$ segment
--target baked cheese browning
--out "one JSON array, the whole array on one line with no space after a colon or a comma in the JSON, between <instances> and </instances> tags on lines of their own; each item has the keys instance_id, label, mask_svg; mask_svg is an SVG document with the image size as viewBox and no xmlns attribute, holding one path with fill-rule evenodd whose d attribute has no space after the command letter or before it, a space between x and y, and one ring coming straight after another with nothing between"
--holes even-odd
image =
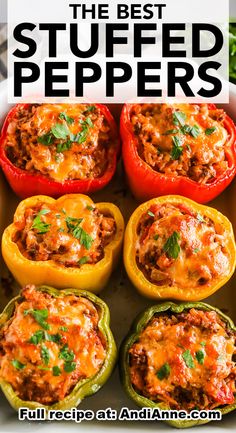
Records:
<instances>
[{"instance_id":1,"label":"baked cheese browning","mask_svg":"<svg viewBox=\"0 0 236 433\"><path fill-rule=\"evenodd\" d=\"M192 309L186 312L174 315L165 314L154 317L140 334L138 339L129 350L130 368L130 377L133 386L138 393L157 403L163 402L173 409L192 411L192 409L207 410L234 403L236 391L236 365L233 359L236 352L235 344L236 334L231 330L227 329L226 325L213 310L211 312Z\"/></svg>"},{"instance_id":2,"label":"baked cheese browning","mask_svg":"<svg viewBox=\"0 0 236 433\"><path fill-rule=\"evenodd\" d=\"M177 286L184 289L193 289L205 285L210 285L218 279L228 275L230 268L230 253L226 241L227 235L226 231L222 225L214 222L207 217L198 213L192 211L182 204L177 205L169 203L160 205L152 205L148 211L142 216L137 229L136 258L139 267L147 278L154 284L159 285Z\"/></svg>"},{"instance_id":3,"label":"baked cheese browning","mask_svg":"<svg viewBox=\"0 0 236 433\"><path fill-rule=\"evenodd\" d=\"M8 127L6 150L7 156L14 165L24 170L35 173L42 174L53 180L61 182L67 180L84 179L101 177L106 171L108 164L115 152L114 141L110 127L104 116L95 105L79 104L43 104L41 105L29 105L18 110Z\"/></svg>"},{"instance_id":4,"label":"baked cheese browning","mask_svg":"<svg viewBox=\"0 0 236 433\"><path fill-rule=\"evenodd\" d=\"M53 297L46 293L37 291L33 286L28 286L23 291L23 301L16 306L13 318L8 321L1 330L0 339L0 378L11 384L17 395L24 401L33 401L48 405L61 401L70 393L79 381L93 376L102 368L106 355L106 345L105 338L98 329L99 313L94 305L86 298L73 295L67 295L63 297Z\"/></svg>"},{"instance_id":5,"label":"baked cheese browning","mask_svg":"<svg viewBox=\"0 0 236 433\"><path fill-rule=\"evenodd\" d=\"M193 180L204 184L212 182L217 177L223 174L228 167L228 164L226 156L228 133L223 124L225 114L223 110L218 109L210 110L207 104L198 105L192 104L139 104L133 105L130 117L134 133L138 141L138 152L140 156L151 168L160 173L167 174L174 176L186 176Z\"/></svg>"},{"instance_id":6,"label":"baked cheese browning","mask_svg":"<svg viewBox=\"0 0 236 433\"><path fill-rule=\"evenodd\" d=\"M101 213L95 206L90 206L83 202L78 216L76 217L70 215L65 209L61 209L57 204L48 204L42 202L30 208L27 208L22 216L14 222L16 228L12 239L17 245L20 251L27 259L37 261L45 261L52 260L58 264L67 267L80 267L85 264L94 264L101 260L104 256L104 247L111 242L116 232L116 224L113 216Z\"/></svg>"}]
</instances>

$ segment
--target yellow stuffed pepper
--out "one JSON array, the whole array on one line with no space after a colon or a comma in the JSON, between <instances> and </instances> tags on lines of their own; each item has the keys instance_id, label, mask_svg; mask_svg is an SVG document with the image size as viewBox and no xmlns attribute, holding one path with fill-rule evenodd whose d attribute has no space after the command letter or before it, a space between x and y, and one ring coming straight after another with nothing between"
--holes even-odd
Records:
<instances>
[{"instance_id":1,"label":"yellow stuffed pepper","mask_svg":"<svg viewBox=\"0 0 236 433\"><path fill-rule=\"evenodd\" d=\"M196 301L204 299L214 293L228 281L235 270L236 258L236 249L232 226L229 220L217 210L197 203L181 196L170 195L153 199L139 206L132 215L126 228L124 246L124 261L127 273L134 286L145 296L155 299L175 299L185 301Z\"/></svg>"},{"instance_id":2,"label":"yellow stuffed pepper","mask_svg":"<svg viewBox=\"0 0 236 433\"><path fill-rule=\"evenodd\" d=\"M42 195L32 197L22 201L18 206L15 213L13 223L5 229L2 240L2 252L5 262L17 281L23 286L27 284L34 284L38 286L45 284L62 289L70 286L74 288L89 290L95 293L99 292L107 283L112 271L116 265L122 245L124 226L123 218L118 208L110 203L100 203L96 204L87 196L79 194L71 194L60 197L58 200Z\"/></svg>"}]
</instances>

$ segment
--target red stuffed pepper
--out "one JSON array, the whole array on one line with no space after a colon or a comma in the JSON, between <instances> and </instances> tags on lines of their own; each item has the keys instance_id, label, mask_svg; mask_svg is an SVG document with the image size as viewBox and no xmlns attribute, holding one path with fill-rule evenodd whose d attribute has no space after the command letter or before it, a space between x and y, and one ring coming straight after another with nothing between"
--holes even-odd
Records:
<instances>
[{"instance_id":1,"label":"red stuffed pepper","mask_svg":"<svg viewBox=\"0 0 236 433\"><path fill-rule=\"evenodd\" d=\"M116 169L117 155L119 151L119 140L115 122L110 112L106 106L98 104L17 104L8 114L2 129L0 141L0 162L5 175L16 194L23 198L38 194L44 194L55 197L70 193L91 193L104 187L111 179Z\"/></svg>"},{"instance_id":2,"label":"red stuffed pepper","mask_svg":"<svg viewBox=\"0 0 236 433\"><path fill-rule=\"evenodd\" d=\"M213 199L223 191L234 178L236 171L236 127L232 120L223 110L218 108L213 104L128 104L123 107L121 118L121 135L123 143L123 158L126 172L131 190L138 200L145 201L161 195L172 194L182 195L201 203L205 203Z\"/></svg>"}]
</instances>

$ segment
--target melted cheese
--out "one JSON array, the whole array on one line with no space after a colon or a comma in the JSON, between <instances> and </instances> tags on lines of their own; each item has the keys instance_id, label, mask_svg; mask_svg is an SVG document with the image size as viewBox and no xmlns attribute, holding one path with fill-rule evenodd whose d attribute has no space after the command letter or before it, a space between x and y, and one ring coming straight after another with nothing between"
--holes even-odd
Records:
<instances>
[{"instance_id":1,"label":"melted cheese","mask_svg":"<svg viewBox=\"0 0 236 433\"><path fill-rule=\"evenodd\" d=\"M85 298L72 295L59 298L55 298L41 292L36 291L33 287L27 287L23 293L24 299L22 303L17 305L14 316L3 328L3 334L0 340L0 377L11 384L18 396L24 400L38 401L43 404L51 404L61 400L70 393L78 381L92 376L100 370L106 355L106 349L104 343L104 338L97 329L99 318L98 312L95 306ZM50 328L47 332L49 336L59 334L61 338L59 343L46 340L37 344L33 344L29 341L34 333L43 329L31 314L25 314L25 312L33 309L43 310L47 309L49 317L46 321ZM60 350L66 346L73 352L75 367L71 373L64 370L65 360L60 355ZM49 362L45 363L42 354L42 346L46 346L49 356ZM19 370L11 363L16 360L25 366ZM60 367L60 373L57 377L53 373L53 367Z\"/></svg>"},{"instance_id":2,"label":"melted cheese","mask_svg":"<svg viewBox=\"0 0 236 433\"><path fill-rule=\"evenodd\" d=\"M222 226L215 226L213 222L206 218L186 212L179 207L167 204L158 209L150 208L155 214L154 218L149 217L149 225L145 229L145 235L142 237L143 232L139 235L136 247L137 253L137 259L142 269L148 272L149 279L157 284L162 284L175 285L184 289L192 288L196 288L200 285L211 285L212 281L229 273L230 267L230 255L226 248L226 240L227 234ZM179 237L178 244L180 248L177 258L173 258L163 250L167 240L172 236L175 231ZM161 215L157 214L161 211Z\"/></svg>"},{"instance_id":3,"label":"melted cheese","mask_svg":"<svg viewBox=\"0 0 236 433\"><path fill-rule=\"evenodd\" d=\"M152 320L139 336L138 341L130 348L130 371L132 383L140 393L155 401L163 401L174 408L190 410L196 406L207 409L234 402L235 384L235 364L232 359L235 352L235 336L227 334L224 323L220 320L215 312L205 312L193 309L189 312L175 317L161 316ZM160 376L160 371L167 364L169 369ZM201 357L197 357L200 351Z\"/></svg>"}]
</instances>

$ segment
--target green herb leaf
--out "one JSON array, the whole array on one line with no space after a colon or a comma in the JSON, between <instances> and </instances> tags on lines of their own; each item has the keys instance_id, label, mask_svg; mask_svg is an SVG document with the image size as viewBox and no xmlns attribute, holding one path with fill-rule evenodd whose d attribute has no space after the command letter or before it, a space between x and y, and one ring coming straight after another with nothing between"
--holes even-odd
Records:
<instances>
[{"instance_id":1,"label":"green herb leaf","mask_svg":"<svg viewBox=\"0 0 236 433\"><path fill-rule=\"evenodd\" d=\"M158 234L155 234L153 238L154 240L158 240L159 236Z\"/></svg>"},{"instance_id":2,"label":"green herb leaf","mask_svg":"<svg viewBox=\"0 0 236 433\"><path fill-rule=\"evenodd\" d=\"M31 228L37 230L37 234L44 234L48 232L50 230L51 224L48 224L42 221L41 218L42 215L45 215L50 212L48 209L42 209L42 210L38 212L37 216L34 218L33 223Z\"/></svg>"},{"instance_id":3,"label":"green herb leaf","mask_svg":"<svg viewBox=\"0 0 236 433\"><path fill-rule=\"evenodd\" d=\"M79 240L82 246L83 245L88 250L90 249L93 242L93 240L91 236L86 232L85 231L80 225L83 220L83 218L78 219L69 217L67 217L66 220L66 222L69 232L71 232L75 238Z\"/></svg>"},{"instance_id":4,"label":"green herb leaf","mask_svg":"<svg viewBox=\"0 0 236 433\"><path fill-rule=\"evenodd\" d=\"M53 376L60 376L61 372L61 370L58 366L54 366L52 370L53 370Z\"/></svg>"},{"instance_id":5,"label":"green herb leaf","mask_svg":"<svg viewBox=\"0 0 236 433\"><path fill-rule=\"evenodd\" d=\"M76 363L74 362L65 362L64 365L64 371L68 373L69 373L73 372L76 368Z\"/></svg>"},{"instance_id":6,"label":"green herb leaf","mask_svg":"<svg viewBox=\"0 0 236 433\"><path fill-rule=\"evenodd\" d=\"M82 257L78 260L78 264L81 265L85 264L89 261L89 257L85 256L83 257Z\"/></svg>"},{"instance_id":7,"label":"green herb leaf","mask_svg":"<svg viewBox=\"0 0 236 433\"><path fill-rule=\"evenodd\" d=\"M88 128L86 127L84 127L80 132L76 134L72 137L71 136L72 141L77 142L79 144L81 144L86 141L87 136L88 132Z\"/></svg>"},{"instance_id":8,"label":"green herb leaf","mask_svg":"<svg viewBox=\"0 0 236 433\"><path fill-rule=\"evenodd\" d=\"M171 151L171 158L175 160L179 159L180 155L181 156L183 149L182 145L182 141L180 137L176 136L172 136L173 146L173 147Z\"/></svg>"},{"instance_id":9,"label":"green herb leaf","mask_svg":"<svg viewBox=\"0 0 236 433\"><path fill-rule=\"evenodd\" d=\"M205 345L206 347L206 342L201 342L200 345L204 347Z\"/></svg>"},{"instance_id":10,"label":"green herb leaf","mask_svg":"<svg viewBox=\"0 0 236 433\"><path fill-rule=\"evenodd\" d=\"M169 364L167 363L166 363L156 372L158 373L156 373L159 380L164 380L162 379L168 378L168 377L170 374L171 369Z\"/></svg>"},{"instance_id":11,"label":"green herb leaf","mask_svg":"<svg viewBox=\"0 0 236 433\"><path fill-rule=\"evenodd\" d=\"M187 367L191 369L195 367L195 366L192 355L191 356L190 350L186 350L182 355L182 357L184 360Z\"/></svg>"},{"instance_id":12,"label":"green herb leaf","mask_svg":"<svg viewBox=\"0 0 236 433\"><path fill-rule=\"evenodd\" d=\"M16 360L12 360L11 362L14 367L15 368L19 370L21 370L25 368L25 365L20 362L21 361Z\"/></svg>"},{"instance_id":13,"label":"green herb leaf","mask_svg":"<svg viewBox=\"0 0 236 433\"><path fill-rule=\"evenodd\" d=\"M61 348L59 355L59 358L64 360L65 361L69 362L73 361L75 356L73 351L71 349L70 351L67 344L65 345Z\"/></svg>"},{"instance_id":14,"label":"green herb leaf","mask_svg":"<svg viewBox=\"0 0 236 433\"><path fill-rule=\"evenodd\" d=\"M45 321L48 319L48 310L46 309L30 309L24 311L24 315L26 315L30 314L41 327L47 330L51 329L50 328L49 324Z\"/></svg>"},{"instance_id":15,"label":"green herb leaf","mask_svg":"<svg viewBox=\"0 0 236 433\"><path fill-rule=\"evenodd\" d=\"M178 232L174 231L172 235L169 237L164 245L163 250L166 254L168 254L171 258L176 259L177 259L180 252L180 246L178 242L180 238L180 234Z\"/></svg>"},{"instance_id":16,"label":"green herb leaf","mask_svg":"<svg viewBox=\"0 0 236 433\"><path fill-rule=\"evenodd\" d=\"M44 345L42 345L41 350L41 356L46 366L47 364L48 366L50 359L50 354L48 348Z\"/></svg>"},{"instance_id":17,"label":"green herb leaf","mask_svg":"<svg viewBox=\"0 0 236 433\"><path fill-rule=\"evenodd\" d=\"M44 340L45 340L45 332L43 330L39 330L37 331L30 337L29 342L30 343L36 345L40 343Z\"/></svg>"},{"instance_id":18,"label":"green herb leaf","mask_svg":"<svg viewBox=\"0 0 236 433\"><path fill-rule=\"evenodd\" d=\"M195 138L197 138L200 134L201 132L199 127L197 126L199 125L195 125L193 126L192 126L190 130L190 134Z\"/></svg>"},{"instance_id":19,"label":"green herb leaf","mask_svg":"<svg viewBox=\"0 0 236 433\"><path fill-rule=\"evenodd\" d=\"M173 114L173 123L176 125L184 126L186 118L186 114L183 112L179 111L175 111Z\"/></svg>"},{"instance_id":20,"label":"green herb leaf","mask_svg":"<svg viewBox=\"0 0 236 433\"><path fill-rule=\"evenodd\" d=\"M70 149L72 145L72 142L70 140L66 141L67 142L57 144L56 151L58 153L60 153L66 151Z\"/></svg>"},{"instance_id":21,"label":"green herb leaf","mask_svg":"<svg viewBox=\"0 0 236 433\"><path fill-rule=\"evenodd\" d=\"M59 118L62 120L64 120L70 125L74 123L74 119L70 117L63 112L62 111L59 115Z\"/></svg>"},{"instance_id":22,"label":"green herb leaf","mask_svg":"<svg viewBox=\"0 0 236 433\"><path fill-rule=\"evenodd\" d=\"M179 132L179 130L177 129L172 129L168 130L161 135L166 135L175 134Z\"/></svg>"},{"instance_id":23,"label":"green herb leaf","mask_svg":"<svg viewBox=\"0 0 236 433\"><path fill-rule=\"evenodd\" d=\"M86 208L87 210L92 211L94 210L94 207L90 205L87 205Z\"/></svg>"},{"instance_id":24,"label":"green herb leaf","mask_svg":"<svg viewBox=\"0 0 236 433\"><path fill-rule=\"evenodd\" d=\"M185 135L190 133L191 131L191 126L190 126L186 124L182 126L180 130L182 133L183 134Z\"/></svg>"},{"instance_id":25,"label":"green herb leaf","mask_svg":"<svg viewBox=\"0 0 236 433\"><path fill-rule=\"evenodd\" d=\"M94 125L90 117L87 117L85 121L88 126L92 128L94 127Z\"/></svg>"},{"instance_id":26,"label":"green herb leaf","mask_svg":"<svg viewBox=\"0 0 236 433\"><path fill-rule=\"evenodd\" d=\"M155 217L155 214L153 212L149 211L148 210L147 214L152 217Z\"/></svg>"},{"instance_id":27,"label":"green herb leaf","mask_svg":"<svg viewBox=\"0 0 236 433\"><path fill-rule=\"evenodd\" d=\"M205 353L201 350L200 350L196 352L196 358L199 364L203 365L204 363Z\"/></svg>"},{"instance_id":28,"label":"green herb leaf","mask_svg":"<svg viewBox=\"0 0 236 433\"><path fill-rule=\"evenodd\" d=\"M90 105L86 110L84 113L84 114L88 112L92 112L96 110L96 106L92 105Z\"/></svg>"},{"instance_id":29,"label":"green herb leaf","mask_svg":"<svg viewBox=\"0 0 236 433\"><path fill-rule=\"evenodd\" d=\"M197 254L199 252L199 248L194 248L194 251L193 249L194 254Z\"/></svg>"},{"instance_id":30,"label":"green herb leaf","mask_svg":"<svg viewBox=\"0 0 236 433\"><path fill-rule=\"evenodd\" d=\"M59 344L60 344L62 337L59 333L53 334L48 334L47 332L46 336L46 340L52 342Z\"/></svg>"},{"instance_id":31,"label":"green herb leaf","mask_svg":"<svg viewBox=\"0 0 236 433\"><path fill-rule=\"evenodd\" d=\"M55 138L60 139L66 140L68 136L70 133L69 129L68 131L68 126L65 124L60 123L56 123L51 129L51 133L53 134Z\"/></svg>"},{"instance_id":32,"label":"green herb leaf","mask_svg":"<svg viewBox=\"0 0 236 433\"><path fill-rule=\"evenodd\" d=\"M68 331L68 327L64 326L62 326L58 329L64 332L67 332Z\"/></svg>"},{"instance_id":33,"label":"green herb leaf","mask_svg":"<svg viewBox=\"0 0 236 433\"><path fill-rule=\"evenodd\" d=\"M216 127L210 127L212 128L207 128L205 131L205 135L209 136L214 133L217 129Z\"/></svg>"},{"instance_id":34,"label":"green herb leaf","mask_svg":"<svg viewBox=\"0 0 236 433\"><path fill-rule=\"evenodd\" d=\"M41 366L37 366L38 369L45 371L50 371L50 368L48 367Z\"/></svg>"},{"instance_id":35,"label":"green herb leaf","mask_svg":"<svg viewBox=\"0 0 236 433\"><path fill-rule=\"evenodd\" d=\"M47 133L43 135L38 137L37 140L38 142L42 144L46 145L50 146L49 145L53 144L54 140L54 138L50 131L49 133Z\"/></svg>"}]
</instances>

